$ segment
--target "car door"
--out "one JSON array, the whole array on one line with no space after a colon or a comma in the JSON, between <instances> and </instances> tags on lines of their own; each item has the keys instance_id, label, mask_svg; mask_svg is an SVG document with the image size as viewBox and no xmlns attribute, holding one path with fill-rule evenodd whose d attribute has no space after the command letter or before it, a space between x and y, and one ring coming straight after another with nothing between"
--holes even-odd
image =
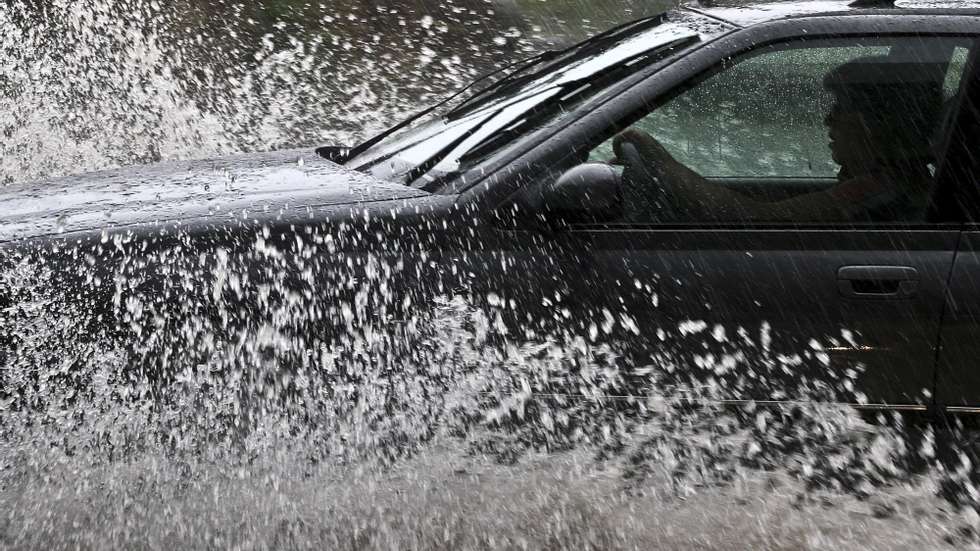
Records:
<instances>
[{"instance_id":1,"label":"car door","mask_svg":"<svg viewBox=\"0 0 980 551\"><path fill-rule=\"evenodd\" d=\"M626 93L621 103L596 109L589 134L569 135L570 143L585 139L592 162L614 157L610 136L629 127L653 135L675 159L707 181L763 204L810 193L832 192L843 179L828 149L823 120L833 101L821 81L830 71L851 61L870 59L913 68L917 78L932 80L937 93L928 134L919 131L930 152L928 191L903 210L853 218L810 217L805 211L786 216L774 205L772 217L726 218L727 204L704 204L701 215L664 216L669 195L655 179L623 186L624 211L617 219L570 226L565 236L592 254L590 270L603 275L604 283L596 288L634 362L648 362L680 376L671 381L716 390L711 397L738 400L815 400L922 409L932 396L936 350L945 290L960 230L956 216L942 207L944 137L954 116L965 58L973 46L972 38L917 21L880 16L864 20L856 17L846 24L825 18L784 21L747 30L716 42ZM896 104L897 117L914 118L915 105Z\"/></svg>"}]
</instances>

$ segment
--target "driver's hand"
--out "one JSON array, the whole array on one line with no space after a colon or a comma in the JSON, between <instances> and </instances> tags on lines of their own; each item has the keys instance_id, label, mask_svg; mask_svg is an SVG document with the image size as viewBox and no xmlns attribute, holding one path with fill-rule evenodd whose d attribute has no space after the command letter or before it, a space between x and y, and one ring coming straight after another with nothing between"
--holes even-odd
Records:
<instances>
[{"instance_id":1,"label":"driver's hand","mask_svg":"<svg viewBox=\"0 0 980 551\"><path fill-rule=\"evenodd\" d=\"M613 150L616 156L608 162L612 164L623 164L622 143L631 143L636 147L641 156L652 161L661 161L674 160L662 144L647 133L633 128L629 128L615 136L613 140Z\"/></svg>"}]
</instances>

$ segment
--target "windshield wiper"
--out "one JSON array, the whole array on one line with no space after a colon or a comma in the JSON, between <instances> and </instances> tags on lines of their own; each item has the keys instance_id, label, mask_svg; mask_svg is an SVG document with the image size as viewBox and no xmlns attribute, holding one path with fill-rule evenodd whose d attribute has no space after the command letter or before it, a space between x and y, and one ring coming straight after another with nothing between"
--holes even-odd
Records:
<instances>
[{"instance_id":1,"label":"windshield wiper","mask_svg":"<svg viewBox=\"0 0 980 551\"><path fill-rule=\"evenodd\" d=\"M413 115L373 137L352 148L329 146L320 147L315 150L318 155L329 160L342 164L362 154L391 135L408 126L457 98L478 84L502 72L513 70L504 77L464 101L450 112L449 116L456 116L494 97L503 92L505 88L509 90L526 80L517 78L533 67L578 50L589 45L594 45L612 36L635 27L645 28L659 24L666 20L666 12L657 15L631 21L618 25L566 48L558 50L546 50L533 56L515 62L479 77L448 97L429 107ZM531 73L528 77L532 78L539 73Z\"/></svg>"},{"instance_id":2,"label":"windshield wiper","mask_svg":"<svg viewBox=\"0 0 980 551\"><path fill-rule=\"evenodd\" d=\"M473 135L506 109L506 107L501 107L485 118L468 130L409 171L405 178L406 184L410 184L427 173L467 139Z\"/></svg>"},{"instance_id":3,"label":"windshield wiper","mask_svg":"<svg viewBox=\"0 0 980 551\"><path fill-rule=\"evenodd\" d=\"M458 158L460 163L484 156L495 150L500 145L521 134L524 128L537 124L540 118L568 105L573 105L589 92L588 88L613 78L625 68L635 68L637 62L645 58L647 63L655 62L670 51L685 47L700 41L700 37L694 35L676 39L659 47L625 59L596 73L555 85L556 88L571 91L556 94L533 106L516 119L518 124L507 124L488 135L464 153ZM430 171L446 158L465 140L477 132L489 122L506 110L508 106L503 106L485 118L477 125L411 170L406 177L406 183L410 184ZM459 174L458 169L442 175L422 188L426 189L431 185L453 177Z\"/></svg>"},{"instance_id":4,"label":"windshield wiper","mask_svg":"<svg viewBox=\"0 0 980 551\"><path fill-rule=\"evenodd\" d=\"M506 66L488 73L476 79L448 97L421 111L352 148L345 148L334 146L324 146L314 150L318 155L329 160L341 164L360 155L393 134L417 121L450 102L478 84L500 73L518 67L503 80L562 54L564 50L546 50L538 54L512 63Z\"/></svg>"},{"instance_id":5,"label":"windshield wiper","mask_svg":"<svg viewBox=\"0 0 980 551\"><path fill-rule=\"evenodd\" d=\"M460 156L459 161L469 160L486 154L495 149L499 143L508 141L512 137L520 134L519 129L536 124L541 115L548 115L558 108L575 103L588 93L591 86L614 77L625 68L633 69L638 61L646 57L648 63L661 59L668 52L701 41L697 34L676 39L659 47L632 56L590 75L556 84L555 88L566 91L553 95L532 106L517 119L519 124L508 124L491 133ZM423 162L412 169L406 176L406 183L410 184L430 171L447 157L464 141L482 128L510 106L506 105L496 110L464 134L442 148ZM433 180L437 182L454 175L459 171L454 171Z\"/></svg>"},{"instance_id":6,"label":"windshield wiper","mask_svg":"<svg viewBox=\"0 0 980 551\"><path fill-rule=\"evenodd\" d=\"M563 55L570 55L565 64L573 62L614 41L617 35L627 30L634 32L639 32L661 24L666 20L667 13L662 13L657 15L631 21L618 25L562 50L553 51L553 58ZM525 73L530 66L526 66L509 74L491 85L463 101L447 114L448 119L458 119L485 103L508 93L539 76L541 72Z\"/></svg>"}]
</instances>

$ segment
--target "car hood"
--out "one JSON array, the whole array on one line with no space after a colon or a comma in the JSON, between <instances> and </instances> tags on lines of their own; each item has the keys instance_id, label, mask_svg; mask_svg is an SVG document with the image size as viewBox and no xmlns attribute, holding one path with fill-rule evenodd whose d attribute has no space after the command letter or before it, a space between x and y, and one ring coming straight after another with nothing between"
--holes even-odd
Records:
<instances>
[{"instance_id":1,"label":"car hood","mask_svg":"<svg viewBox=\"0 0 980 551\"><path fill-rule=\"evenodd\" d=\"M404 185L381 181L330 162L306 150L288 150L205 160L170 162L92 173L0 187L0 242L101 228L206 218L247 218L273 216L289 211L314 207L422 197L430 194Z\"/></svg>"}]
</instances>

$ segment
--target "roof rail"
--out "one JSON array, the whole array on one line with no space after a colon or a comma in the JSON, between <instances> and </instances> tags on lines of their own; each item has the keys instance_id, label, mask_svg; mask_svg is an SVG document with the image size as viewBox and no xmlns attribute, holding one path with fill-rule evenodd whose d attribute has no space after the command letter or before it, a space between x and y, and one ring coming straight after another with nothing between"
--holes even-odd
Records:
<instances>
[{"instance_id":1,"label":"roof rail","mask_svg":"<svg viewBox=\"0 0 980 551\"><path fill-rule=\"evenodd\" d=\"M895 8L895 0L855 0L847 6L855 8Z\"/></svg>"}]
</instances>

